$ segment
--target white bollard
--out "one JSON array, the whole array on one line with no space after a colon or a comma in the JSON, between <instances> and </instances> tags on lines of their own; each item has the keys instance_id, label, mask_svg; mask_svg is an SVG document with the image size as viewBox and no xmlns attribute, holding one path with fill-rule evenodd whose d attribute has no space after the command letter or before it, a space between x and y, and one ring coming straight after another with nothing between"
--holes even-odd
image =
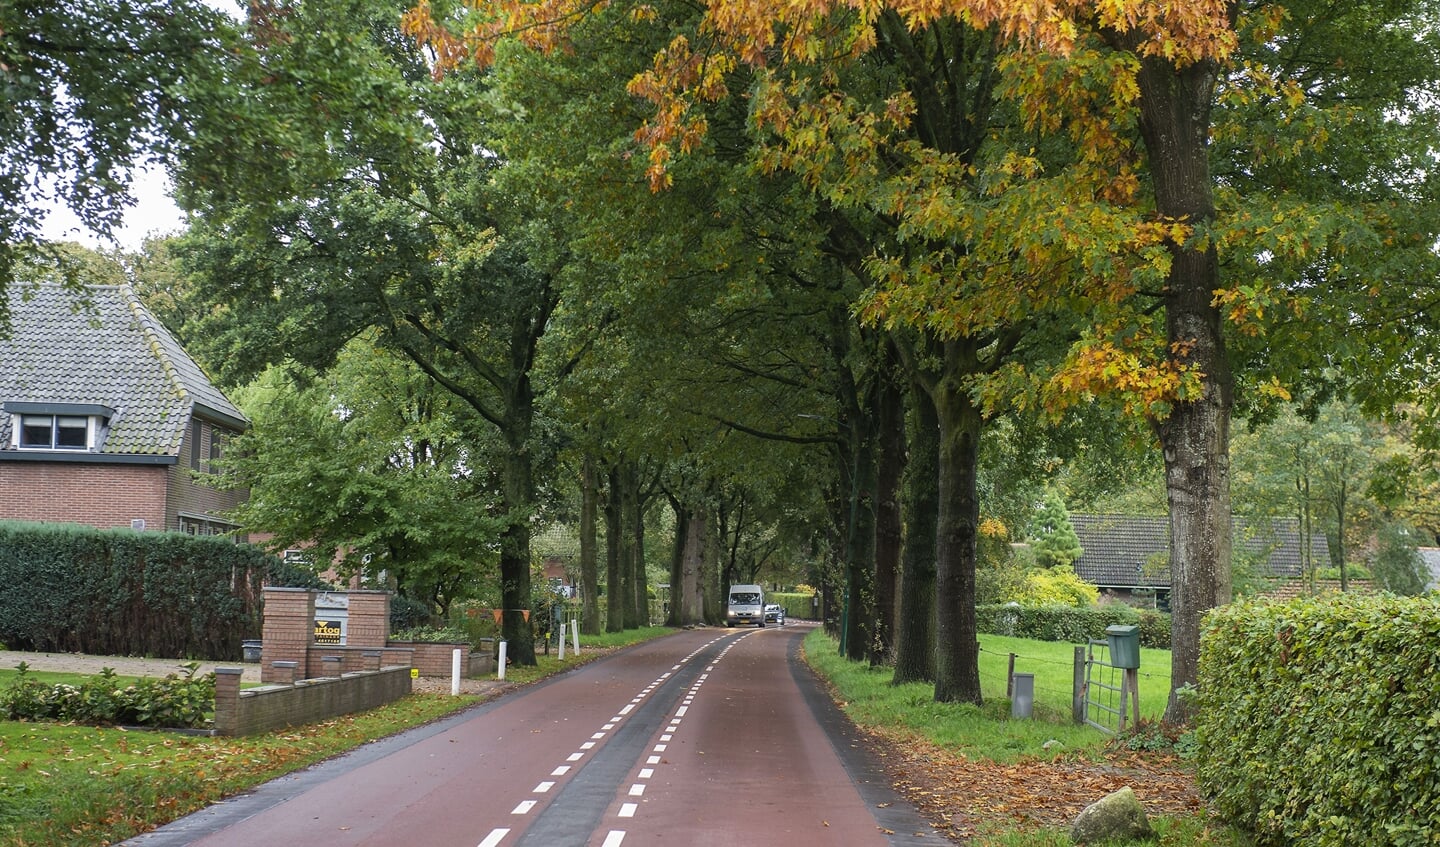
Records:
<instances>
[{"instance_id":1,"label":"white bollard","mask_svg":"<svg viewBox=\"0 0 1440 847\"><path fill-rule=\"evenodd\" d=\"M500 640L498 649L497 666L498 679L503 681L505 677L507 646L506 640Z\"/></svg>"},{"instance_id":2,"label":"white bollard","mask_svg":"<svg viewBox=\"0 0 1440 847\"><path fill-rule=\"evenodd\" d=\"M452 677L451 692L452 696L458 696L460 692L461 660L462 660L461 649L455 648L452 652Z\"/></svg>"},{"instance_id":3,"label":"white bollard","mask_svg":"<svg viewBox=\"0 0 1440 847\"><path fill-rule=\"evenodd\" d=\"M558 660L563 662L565 657L566 635L566 627L563 620L559 628L557 641L558 645Z\"/></svg>"},{"instance_id":4,"label":"white bollard","mask_svg":"<svg viewBox=\"0 0 1440 847\"><path fill-rule=\"evenodd\" d=\"M573 655L578 657L580 651L578 625L578 619L572 618L571 622L573 637Z\"/></svg>"}]
</instances>

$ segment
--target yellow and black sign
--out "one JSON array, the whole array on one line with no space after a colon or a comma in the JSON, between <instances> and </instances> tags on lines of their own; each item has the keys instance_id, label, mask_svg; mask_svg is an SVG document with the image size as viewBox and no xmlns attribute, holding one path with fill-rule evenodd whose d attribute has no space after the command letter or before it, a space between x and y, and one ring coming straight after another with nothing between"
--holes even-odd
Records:
<instances>
[{"instance_id":1,"label":"yellow and black sign","mask_svg":"<svg viewBox=\"0 0 1440 847\"><path fill-rule=\"evenodd\" d=\"M318 645L339 646L343 644L344 631L340 620L325 620L321 619L315 621L314 634L314 643Z\"/></svg>"}]
</instances>

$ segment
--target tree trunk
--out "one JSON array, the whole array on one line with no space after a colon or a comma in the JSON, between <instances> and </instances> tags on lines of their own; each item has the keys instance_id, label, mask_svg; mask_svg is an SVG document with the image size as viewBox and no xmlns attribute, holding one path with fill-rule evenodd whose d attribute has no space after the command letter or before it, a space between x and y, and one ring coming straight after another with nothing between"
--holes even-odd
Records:
<instances>
[{"instance_id":1,"label":"tree trunk","mask_svg":"<svg viewBox=\"0 0 1440 847\"><path fill-rule=\"evenodd\" d=\"M1229 439L1234 383L1213 293L1220 287L1218 258L1213 246L1203 250L1172 242L1172 263L1164 296L1168 345L1173 365L1190 368L1201 376L1201 396L1175 402L1168 417L1155 423L1164 453L1170 514L1173 630L1171 695L1164 718L1167 723L1184 723L1187 709L1174 692L1197 681L1201 618L1207 610L1230 601L1232 532L1229 473ZM1202 229L1214 220L1213 183L1208 164L1209 119L1219 65L1207 60L1178 69L1163 58L1145 57L1139 73L1141 127L1154 184L1156 208L1162 220L1183 221Z\"/></svg>"},{"instance_id":2,"label":"tree trunk","mask_svg":"<svg viewBox=\"0 0 1440 847\"><path fill-rule=\"evenodd\" d=\"M599 490L594 457L586 453L582 460L582 497L579 534L582 605L581 630L588 635L598 635L601 631L598 591L598 564L596 530L596 515L599 496Z\"/></svg>"},{"instance_id":3,"label":"tree trunk","mask_svg":"<svg viewBox=\"0 0 1440 847\"><path fill-rule=\"evenodd\" d=\"M626 608L623 569L623 522L617 469L612 464L608 474L608 489L605 507L607 554L606 617L605 628L607 632L619 632L624 630Z\"/></svg>"},{"instance_id":4,"label":"tree trunk","mask_svg":"<svg viewBox=\"0 0 1440 847\"><path fill-rule=\"evenodd\" d=\"M893 664L894 658L902 537L900 490L906 459L904 398L899 383L899 368L889 344L877 391L877 451L874 597L875 595L874 632L870 642L870 662L872 666Z\"/></svg>"},{"instance_id":5,"label":"tree trunk","mask_svg":"<svg viewBox=\"0 0 1440 847\"><path fill-rule=\"evenodd\" d=\"M982 703L978 664L978 648L975 603L976 548L979 514L977 484L979 449L983 418L960 377L978 372L978 361L972 344L965 341L943 342L944 371L931 390L939 426L938 473L939 505L937 523L937 656L934 700L944 702Z\"/></svg>"},{"instance_id":6,"label":"tree trunk","mask_svg":"<svg viewBox=\"0 0 1440 847\"><path fill-rule=\"evenodd\" d=\"M938 487L938 423L934 403L920 386L914 384L910 390L912 423L904 505L906 533L901 579L900 610L897 622L894 684L935 680L936 550L936 533L939 504Z\"/></svg>"},{"instance_id":7,"label":"tree trunk","mask_svg":"<svg viewBox=\"0 0 1440 847\"><path fill-rule=\"evenodd\" d=\"M667 498L670 503L674 517L673 541L669 569L670 596L665 609L665 625L673 627L684 626L686 593L684 589L685 569L685 557L690 540L690 512L673 496L667 493Z\"/></svg>"},{"instance_id":8,"label":"tree trunk","mask_svg":"<svg viewBox=\"0 0 1440 847\"><path fill-rule=\"evenodd\" d=\"M530 541L530 515L533 498L532 466L529 445L530 398L525 390L524 397L512 403L513 416L505 428L508 449L503 471L505 502L508 524L500 537L500 566L502 610L502 634L507 642L507 657L513 664L530 667L537 663L532 629L528 615L531 605Z\"/></svg>"},{"instance_id":9,"label":"tree trunk","mask_svg":"<svg viewBox=\"0 0 1440 847\"><path fill-rule=\"evenodd\" d=\"M632 565L637 626L644 627L651 625L649 599L648 576L646 570L644 513L646 504L645 499L641 497L639 476L633 465L630 473L631 497L632 505L630 518L632 537Z\"/></svg>"},{"instance_id":10,"label":"tree trunk","mask_svg":"<svg viewBox=\"0 0 1440 847\"><path fill-rule=\"evenodd\" d=\"M684 523L683 547L678 578L672 582L672 610L673 626L687 626L706 621L703 586L703 574L705 570L705 555L707 548L708 521L704 510L697 509L692 511L687 510Z\"/></svg>"}]
</instances>

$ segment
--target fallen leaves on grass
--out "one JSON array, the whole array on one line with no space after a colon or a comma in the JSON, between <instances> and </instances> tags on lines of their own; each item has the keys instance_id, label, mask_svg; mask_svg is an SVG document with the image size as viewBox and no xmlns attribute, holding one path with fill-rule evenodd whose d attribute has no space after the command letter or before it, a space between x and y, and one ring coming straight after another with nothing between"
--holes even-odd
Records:
<instances>
[{"instance_id":1,"label":"fallen leaves on grass","mask_svg":"<svg viewBox=\"0 0 1440 847\"><path fill-rule=\"evenodd\" d=\"M1190 772L1173 754L1109 751L1097 759L1028 760L1006 764L972 760L920 738L906 735L869 733L872 747L884 763L894 785L941 832L958 841L992 826L1029 829L1068 826L1080 811L1102 797L1129 785L1151 814L1191 815L1203 807Z\"/></svg>"}]
</instances>

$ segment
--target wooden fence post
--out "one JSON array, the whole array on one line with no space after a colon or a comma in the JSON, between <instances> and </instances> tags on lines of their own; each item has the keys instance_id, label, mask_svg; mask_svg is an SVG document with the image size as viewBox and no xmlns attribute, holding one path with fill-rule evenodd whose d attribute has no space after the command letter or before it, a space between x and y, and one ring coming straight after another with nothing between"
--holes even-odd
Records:
<instances>
[{"instance_id":1,"label":"wooden fence post","mask_svg":"<svg viewBox=\"0 0 1440 847\"><path fill-rule=\"evenodd\" d=\"M1072 711L1074 722L1078 725L1085 724L1086 647L1078 645L1074 647L1074 661L1072 699Z\"/></svg>"}]
</instances>

